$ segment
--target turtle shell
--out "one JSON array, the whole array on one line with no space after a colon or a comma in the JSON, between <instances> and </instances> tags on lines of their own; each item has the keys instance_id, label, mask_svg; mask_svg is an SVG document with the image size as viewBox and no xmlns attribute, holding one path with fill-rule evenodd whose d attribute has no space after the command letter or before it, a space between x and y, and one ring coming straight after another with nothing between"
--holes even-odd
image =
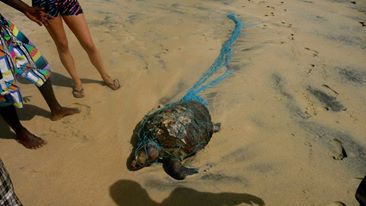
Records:
<instances>
[{"instance_id":1,"label":"turtle shell","mask_svg":"<svg viewBox=\"0 0 366 206\"><path fill-rule=\"evenodd\" d=\"M159 159L172 158L177 158L182 160L188 156L192 155L206 146L213 134L213 124L211 121L211 117L207 108L203 105L193 101L188 102L179 102L165 105L161 108L146 115L138 130L137 144L142 145L152 141L158 144L160 148Z\"/></svg>"}]
</instances>

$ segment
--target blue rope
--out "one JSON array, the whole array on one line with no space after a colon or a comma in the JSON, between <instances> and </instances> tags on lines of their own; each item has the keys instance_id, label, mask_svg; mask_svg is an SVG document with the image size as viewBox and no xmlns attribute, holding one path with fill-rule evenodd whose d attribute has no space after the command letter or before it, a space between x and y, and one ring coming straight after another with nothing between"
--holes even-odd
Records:
<instances>
[{"instance_id":1,"label":"blue rope","mask_svg":"<svg viewBox=\"0 0 366 206\"><path fill-rule=\"evenodd\" d=\"M232 33L230 39L226 41L221 50L219 55L211 66L193 86L188 90L186 94L180 101L195 101L207 106L208 104L207 100L198 95L201 92L207 89L215 86L223 80L231 75L232 75L233 71L228 69L222 74L205 84L204 83L213 75L219 71L224 65L227 69L232 57L232 53L231 49L232 45L239 35L242 27L241 23L234 14L229 14L227 17L231 19L235 24L235 28ZM135 151L135 156L137 157L140 151L143 149L147 156L147 144L154 144L160 151L161 146L154 137L150 136L152 131L145 129L148 129L144 126L150 123L149 116L145 116L138 131L137 130L138 138L137 143ZM165 104L164 108L169 107L175 103ZM195 124L200 125L198 122Z\"/></svg>"},{"instance_id":2,"label":"blue rope","mask_svg":"<svg viewBox=\"0 0 366 206\"><path fill-rule=\"evenodd\" d=\"M182 99L182 101L195 101L207 106L208 104L207 100L198 95L199 93L207 89L215 86L228 77L234 73L228 69L222 74L213 80L205 84L204 83L213 75L218 72L222 68L225 66L227 69L232 58L232 51L231 47L240 34L242 28L242 24L240 20L232 13L231 13L226 16L230 19L235 23L235 28L232 33L231 36L225 43L221 49L219 56L215 60L213 64L210 67L192 87L190 88Z\"/></svg>"}]
</instances>

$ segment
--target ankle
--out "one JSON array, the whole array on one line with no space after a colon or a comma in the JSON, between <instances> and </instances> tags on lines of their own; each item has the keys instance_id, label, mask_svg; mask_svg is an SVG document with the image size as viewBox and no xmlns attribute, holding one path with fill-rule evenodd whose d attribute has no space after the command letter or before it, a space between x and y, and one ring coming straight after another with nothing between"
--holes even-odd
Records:
<instances>
[{"instance_id":1,"label":"ankle","mask_svg":"<svg viewBox=\"0 0 366 206\"><path fill-rule=\"evenodd\" d=\"M24 127L22 126L18 128L15 132L17 138L22 138L26 137L30 132Z\"/></svg>"},{"instance_id":2,"label":"ankle","mask_svg":"<svg viewBox=\"0 0 366 206\"><path fill-rule=\"evenodd\" d=\"M101 76L104 81L108 81L112 79L111 78L108 74L105 74L101 75Z\"/></svg>"},{"instance_id":3,"label":"ankle","mask_svg":"<svg viewBox=\"0 0 366 206\"><path fill-rule=\"evenodd\" d=\"M74 84L73 88L77 90L79 90L83 89L83 87L81 83L76 83L78 84Z\"/></svg>"},{"instance_id":4,"label":"ankle","mask_svg":"<svg viewBox=\"0 0 366 206\"><path fill-rule=\"evenodd\" d=\"M56 114L60 111L62 110L62 106L58 104L54 106L51 108L51 113L52 115Z\"/></svg>"}]
</instances>

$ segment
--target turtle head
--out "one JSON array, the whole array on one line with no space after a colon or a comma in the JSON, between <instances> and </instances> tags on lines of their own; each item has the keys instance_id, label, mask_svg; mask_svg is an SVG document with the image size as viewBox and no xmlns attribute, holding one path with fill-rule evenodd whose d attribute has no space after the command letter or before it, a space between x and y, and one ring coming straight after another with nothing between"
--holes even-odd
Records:
<instances>
[{"instance_id":1,"label":"turtle head","mask_svg":"<svg viewBox=\"0 0 366 206\"><path fill-rule=\"evenodd\" d=\"M127 161L127 168L132 171L136 171L141 169L145 167L148 167L158 159L159 155L159 148L157 144L155 143L147 143L146 145L137 150L133 151Z\"/></svg>"}]
</instances>

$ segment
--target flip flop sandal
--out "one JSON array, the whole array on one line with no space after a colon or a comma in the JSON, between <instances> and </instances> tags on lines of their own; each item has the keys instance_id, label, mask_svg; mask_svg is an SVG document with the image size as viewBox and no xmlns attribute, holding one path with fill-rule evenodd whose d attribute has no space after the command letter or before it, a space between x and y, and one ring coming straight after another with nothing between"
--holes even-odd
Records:
<instances>
[{"instance_id":1,"label":"flip flop sandal","mask_svg":"<svg viewBox=\"0 0 366 206\"><path fill-rule=\"evenodd\" d=\"M73 88L72 93L75 98L83 98L84 96L84 89L83 88L79 90L78 90L75 88Z\"/></svg>"},{"instance_id":2,"label":"flip flop sandal","mask_svg":"<svg viewBox=\"0 0 366 206\"><path fill-rule=\"evenodd\" d=\"M113 82L114 83L106 83L105 81L105 83L110 89L114 90L118 90L121 86L118 79L114 79Z\"/></svg>"}]
</instances>

